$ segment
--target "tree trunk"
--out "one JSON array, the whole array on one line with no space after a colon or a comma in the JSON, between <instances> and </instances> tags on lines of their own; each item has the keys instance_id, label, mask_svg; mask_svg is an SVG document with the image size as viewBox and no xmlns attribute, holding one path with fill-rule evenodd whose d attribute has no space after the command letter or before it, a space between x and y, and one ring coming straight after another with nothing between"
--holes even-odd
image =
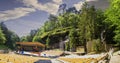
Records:
<instances>
[{"instance_id":1,"label":"tree trunk","mask_svg":"<svg viewBox=\"0 0 120 63\"><path fill-rule=\"evenodd\" d=\"M87 45L86 47L87 43L85 39L84 40L84 51L86 55L87 53Z\"/></svg>"},{"instance_id":2,"label":"tree trunk","mask_svg":"<svg viewBox=\"0 0 120 63\"><path fill-rule=\"evenodd\" d=\"M104 33L107 31L103 30L101 33L101 41L105 49L106 52L107 50L107 48L105 40Z\"/></svg>"}]
</instances>

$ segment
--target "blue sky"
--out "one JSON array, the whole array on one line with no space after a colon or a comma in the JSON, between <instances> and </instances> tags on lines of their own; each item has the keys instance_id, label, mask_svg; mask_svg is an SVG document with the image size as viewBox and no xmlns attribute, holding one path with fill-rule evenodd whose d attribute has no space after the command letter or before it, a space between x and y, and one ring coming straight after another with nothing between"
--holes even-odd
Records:
<instances>
[{"instance_id":1,"label":"blue sky","mask_svg":"<svg viewBox=\"0 0 120 63\"><path fill-rule=\"evenodd\" d=\"M0 0L0 22L4 22L10 30L18 34L19 36L23 36L29 34L30 30L40 28L48 18L49 14L53 14L56 15L60 4L65 3L67 4L67 8L75 6L78 10L80 9L83 2L84 1L86 1L84 0ZM98 7L101 6L101 8L106 6L107 5L102 6L103 4L104 1L106 4L106 1L102 0L86 0L88 2L94 2L97 7L96 3L100 2L98 3L101 5L98 5ZM102 4L100 4L101 2Z\"/></svg>"}]
</instances>

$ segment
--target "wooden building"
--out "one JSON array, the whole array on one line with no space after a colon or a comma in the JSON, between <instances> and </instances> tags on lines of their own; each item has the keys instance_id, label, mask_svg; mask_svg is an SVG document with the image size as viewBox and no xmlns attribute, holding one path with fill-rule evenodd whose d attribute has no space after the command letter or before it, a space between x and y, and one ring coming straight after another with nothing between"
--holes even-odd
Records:
<instances>
[{"instance_id":1,"label":"wooden building","mask_svg":"<svg viewBox=\"0 0 120 63\"><path fill-rule=\"evenodd\" d=\"M32 52L39 52L44 50L45 49L45 45L39 42L16 42L17 50L23 51L21 50Z\"/></svg>"}]
</instances>

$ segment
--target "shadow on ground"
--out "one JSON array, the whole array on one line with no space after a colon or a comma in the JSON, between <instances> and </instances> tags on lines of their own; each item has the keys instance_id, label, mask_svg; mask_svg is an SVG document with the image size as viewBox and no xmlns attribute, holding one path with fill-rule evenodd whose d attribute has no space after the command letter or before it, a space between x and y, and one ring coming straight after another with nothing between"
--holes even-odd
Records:
<instances>
[{"instance_id":1,"label":"shadow on ground","mask_svg":"<svg viewBox=\"0 0 120 63\"><path fill-rule=\"evenodd\" d=\"M51 60L39 60L35 62L33 63L52 63Z\"/></svg>"}]
</instances>

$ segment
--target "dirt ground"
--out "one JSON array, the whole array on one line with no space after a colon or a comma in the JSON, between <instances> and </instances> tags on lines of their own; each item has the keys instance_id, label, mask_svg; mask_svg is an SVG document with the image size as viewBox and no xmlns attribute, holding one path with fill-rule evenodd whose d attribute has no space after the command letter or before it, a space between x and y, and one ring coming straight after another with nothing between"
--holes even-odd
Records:
<instances>
[{"instance_id":1,"label":"dirt ground","mask_svg":"<svg viewBox=\"0 0 120 63\"><path fill-rule=\"evenodd\" d=\"M112 57L110 61L110 63L120 63L120 55L116 55L112 56Z\"/></svg>"}]
</instances>

